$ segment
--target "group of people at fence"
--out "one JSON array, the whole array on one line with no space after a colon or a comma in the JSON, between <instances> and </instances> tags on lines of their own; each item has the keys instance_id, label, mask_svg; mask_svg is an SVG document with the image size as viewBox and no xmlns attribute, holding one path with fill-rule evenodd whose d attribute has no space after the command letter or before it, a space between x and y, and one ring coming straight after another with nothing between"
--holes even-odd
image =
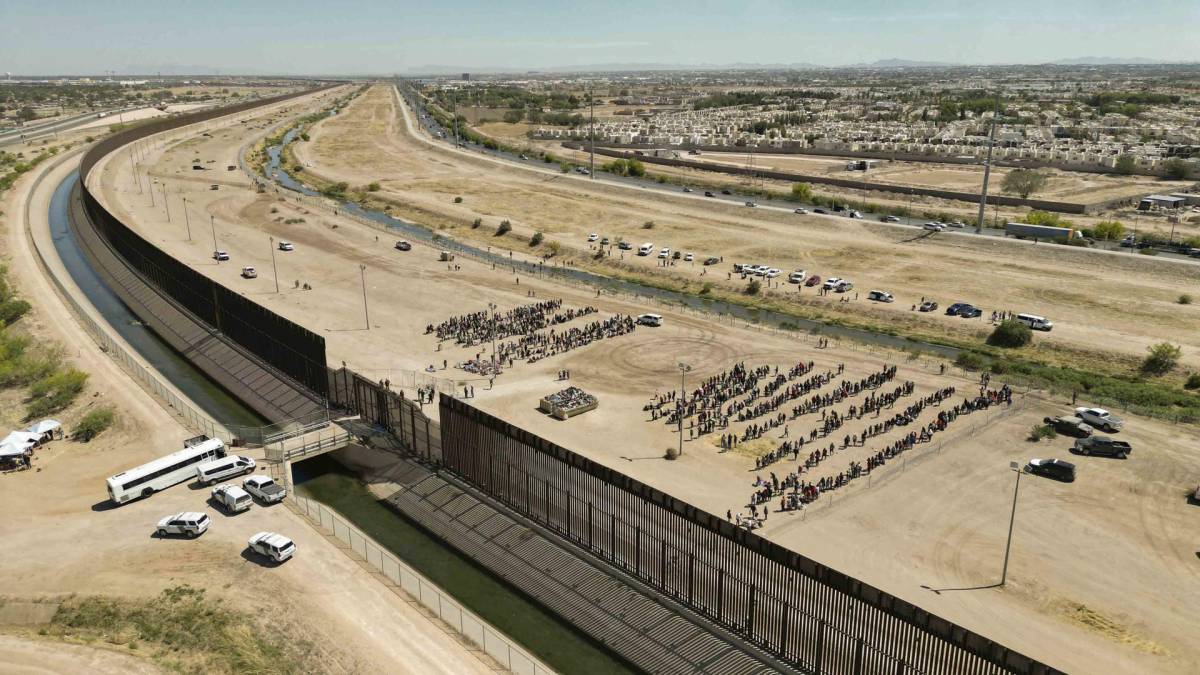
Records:
<instances>
[{"instance_id":1,"label":"group of people at fence","mask_svg":"<svg viewBox=\"0 0 1200 675\"><path fill-rule=\"evenodd\" d=\"M583 326L573 327L560 331L551 328L548 332L538 332L523 336L515 341L508 341L497 345L496 352L499 362L512 366L516 359L522 359L529 363L584 347L596 341L628 334L636 328L636 322L633 316L617 314L608 319L592 321Z\"/></svg>"},{"instance_id":2,"label":"group of people at fence","mask_svg":"<svg viewBox=\"0 0 1200 675\"><path fill-rule=\"evenodd\" d=\"M862 459L849 461L846 469L811 481L805 480L801 477L838 453L835 442L810 452L801 465L781 478L773 471L766 479L756 476L748 506L751 515L727 513L729 520L751 529L762 526L771 502L778 498L778 510L784 512L798 509L817 500L822 493L838 489L870 473L919 444L931 442L935 434L944 430L960 416L999 405L1012 405L1012 389L1004 384L999 390L984 389L979 396L964 399L951 408L939 411L935 418L917 430L911 430L900 438ZM913 423L921 410L930 405L939 405L954 395L954 387L947 387L925 397L898 416L905 419L904 424ZM900 420L893 418L867 429L861 436L846 436L841 449L863 444L881 429L900 427ZM788 454L797 459L803 444L787 441L769 455L778 460ZM759 469L768 464L760 462Z\"/></svg>"}]
</instances>

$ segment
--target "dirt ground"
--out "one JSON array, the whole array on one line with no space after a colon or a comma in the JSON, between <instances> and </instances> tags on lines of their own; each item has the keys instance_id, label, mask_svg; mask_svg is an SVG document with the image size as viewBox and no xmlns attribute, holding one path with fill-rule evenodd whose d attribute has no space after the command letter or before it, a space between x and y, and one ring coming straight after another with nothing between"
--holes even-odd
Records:
<instances>
[{"instance_id":1,"label":"dirt ground","mask_svg":"<svg viewBox=\"0 0 1200 675\"><path fill-rule=\"evenodd\" d=\"M538 230L576 256L576 264L591 265L588 233L665 246L703 256L723 256L724 264L707 269L697 262L656 269L657 259L613 250L600 269L666 275L697 290L705 281L736 293L746 285L737 275L727 279L730 262L752 262L829 277L852 279L859 293L880 288L896 295L895 304L883 305L836 296L818 297L809 289L781 283L767 290L767 296L806 306L808 312L892 324L907 331L984 338L990 330L986 320L992 310L1033 313L1055 321L1055 330L1035 339L1063 350L1087 352L1133 366L1145 355L1147 347L1168 336L1184 345L1184 362L1200 367L1200 306L1176 304L1200 279L1200 266L1132 256L953 234L926 235L911 228L762 208L751 210L689 194L651 192L603 185L531 162L524 170L467 152L446 152L414 136L395 110L396 97L381 85L358 99L342 114L315 126L311 142L297 145L295 152L317 175L358 185L379 180L383 197L398 206L399 214L446 226L448 235L529 251L522 243L491 236L501 219L510 219L515 233L528 237ZM936 299L943 308L954 302L969 302L985 310L985 321L974 321L910 311L924 299ZM484 220L479 231L463 226L478 216ZM645 221L654 221L654 230L643 230Z\"/></svg>"},{"instance_id":2,"label":"dirt ground","mask_svg":"<svg viewBox=\"0 0 1200 675\"><path fill-rule=\"evenodd\" d=\"M102 198L172 255L326 337L329 363L343 362L368 376L401 382L431 365L435 376L476 388L473 404L715 513L744 512L756 476L795 470L791 459L756 472L752 455L777 445L780 429L734 452L719 452L712 437L685 439L683 456L672 463L661 458L679 436L642 410L651 395L679 386L677 361L691 364L690 384L739 363L784 367L811 359L817 371L847 368L834 382L856 379L898 362L896 382L913 381L917 393L897 407L946 386L957 387L956 401L979 386L972 378L936 362L839 342L818 350L815 336L764 330L605 295L465 259L438 263L436 249L416 243L409 253L391 248L396 239L309 200L301 204L285 194L256 194L240 172L223 175L218 192L188 173L194 155L225 165L243 146L268 133L263 121L196 136L193 131L150 151L144 162L172 195L187 196L193 224L213 215L219 245L233 260L214 265L209 232L192 239L133 186L127 160L105 163ZM800 512L772 512L762 533L799 551L1053 665L1074 672L1188 672L1200 656L1192 636L1200 625L1195 540L1187 538L1200 512L1186 503L1183 491L1200 476L1196 430L1136 417L1124 434L1137 448L1130 461L1080 458L1080 479L1070 486L1024 476L1008 584L996 589L1014 477L1007 463L1042 456L1068 457L1066 438L1032 445L1024 438L1043 415L1066 413L1069 404L1032 395L1007 408L965 415L930 442ZM1112 259L1109 272L1120 280L1098 279L1080 262L1048 247L987 250L963 237L940 237L897 251L896 233L886 228L813 218L793 219L670 196L646 195L498 164L476 156L430 147L401 127L386 88L377 87L316 129L297 155L312 171L357 184L380 179L389 197L449 221L484 214L491 230L501 214L526 233L543 228L583 251L588 230L648 239L706 237L748 258L787 255L871 274L906 275L996 298L1031 292L1023 284L1069 284L1074 301L1092 303L1079 311L1105 323L1110 335L1183 335L1163 325L1144 327L1093 299L1131 286L1164 303L1190 280L1191 268L1125 268L1148 261ZM496 303L501 311L544 298L562 298L566 307L595 306L600 317L655 311L667 317L662 329L646 328L531 364L519 362L492 387L454 367L489 348L440 345L424 326ZM599 397L600 408L566 422L553 421L535 410L539 398L571 383ZM854 448L840 449L805 479L830 476L914 427L904 427ZM281 292L275 293L269 236L294 242L295 251L276 253ZM811 414L790 422L790 439L805 434L820 421ZM821 441L827 445L873 421L863 418ZM252 281L238 277L242 265L255 265L261 274ZM659 223L649 236L638 227L648 217ZM987 279L973 278L981 265L998 271ZM363 288L368 298L370 328L365 327ZM867 253L868 262L857 261L846 249ZM842 413L861 396L834 406ZM939 408L920 413L925 424ZM991 260L1011 250L1022 256ZM1085 294L1089 283L1106 289Z\"/></svg>"},{"instance_id":3,"label":"dirt ground","mask_svg":"<svg viewBox=\"0 0 1200 675\"><path fill-rule=\"evenodd\" d=\"M116 406L119 424L88 444L59 439L38 450L33 470L0 476L0 511L21 515L0 521L0 536L6 552L0 558L0 597L15 599L57 598L70 594L149 596L183 583L204 588L237 609L258 613L268 606L285 633L316 644L312 669L333 672L485 673L492 669L413 605L389 589L286 506L260 507L230 518L207 503L207 492L185 484L119 508L111 508L104 489L105 477L176 449L192 434L116 366L80 327L37 265L25 228L26 200L35 236L50 241L45 217L52 188L71 170L71 163L47 163L48 177L33 194L33 171L6 195L3 257L20 292L36 309L19 324L36 337L68 345L71 362L91 375L82 401L61 416L69 429L87 407L103 402ZM266 567L245 552L245 539L260 530L282 532L298 543L298 556L280 567ZM214 518L210 532L196 541L152 537L154 524L163 516L187 510L205 510ZM56 647L56 660L40 660L42 667L61 672L103 672L108 656ZM0 645L0 672L29 672L30 662L42 647L5 639ZM2 420L6 429L16 424L19 408L6 399Z\"/></svg>"}]
</instances>

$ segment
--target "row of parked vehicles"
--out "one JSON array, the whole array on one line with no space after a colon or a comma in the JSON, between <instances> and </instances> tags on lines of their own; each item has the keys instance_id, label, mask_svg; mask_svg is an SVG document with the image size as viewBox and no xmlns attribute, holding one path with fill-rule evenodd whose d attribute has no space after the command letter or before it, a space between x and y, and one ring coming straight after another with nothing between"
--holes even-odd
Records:
<instances>
[{"instance_id":1,"label":"row of parked vehicles","mask_svg":"<svg viewBox=\"0 0 1200 675\"><path fill-rule=\"evenodd\" d=\"M1108 436L1097 435L1096 431L1115 433L1123 428L1124 421L1102 408L1088 407L1077 407L1073 416L1047 417L1042 421L1053 428L1056 432L1076 438L1070 450L1074 455L1110 457L1125 460L1133 451L1131 443ZM1076 464L1055 458L1032 459L1025 468L1027 472L1065 482L1074 482L1076 475Z\"/></svg>"}]
</instances>

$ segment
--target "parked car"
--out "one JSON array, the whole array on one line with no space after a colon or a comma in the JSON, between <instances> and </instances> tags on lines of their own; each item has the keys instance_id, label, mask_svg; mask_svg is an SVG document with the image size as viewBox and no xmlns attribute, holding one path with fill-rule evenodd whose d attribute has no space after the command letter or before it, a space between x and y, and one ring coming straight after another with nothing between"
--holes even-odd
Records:
<instances>
[{"instance_id":1,"label":"parked car","mask_svg":"<svg viewBox=\"0 0 1200 675\"><path fill-rule=\"evenodd\" d=\"M703 264L706 266L709 266L720 263L720 258L711 256L705 259Z\"/></svg>"},{"instance_id":2,"label":"parked car","mask_svg":"<svg viewBox=\"0 0 1200 675\"><path fill-rule=\"evenodd\" d=\"M214 260L221 261L227 261L230 259L229 255L226 251L218 250L214 251L212 256Z\"/></svg>"},{"instance_id":3,"label":"parked car","mask_svg":"<svg viewBox=\"0 0 1200 675\"><path fill-rule=\"evenodd\" d=\"M795 214L808 214L810 210L803 208L797 208L793 210Z\"/></svg>"},{"instance_id":4,"label":"parked car","mask_svg":"<svg viewBox=\"0 0 1200 675\"><path fill-rule=\"evenodd\" d=\"M1043 420L1044 424L1051 426L1056 432L1066 435L1078 438L1086 438L1093 434L1093 428L1076 418L1067 416L1054 417L1045 417Z\"/></svg>"},{"instance_id":5,"label":"parked car","mask_svg":"<svg viewBox=\"0 0 1200 675\"><path fill-rule=\"evenodd\" d=\"M289 539L279 534L265 531L254 534L248 541L248 549L277 563L282 563L295 555L296 545Z\"/></svg>"},{"instance_id":6,"label":"parked car","mask_svg":"<svg viewBox=\"0 0 1200 675\"><path fill-rule=\"evenodd\" d=\"M636 321L638 324L651 327L658 327L662 325L663 318L661 315L648 313L639 316Z\"/></svg>"},{"instance_id":7,"label":"parked car","mask_svg":"<svg viewBox=\"0 0 1200 675\"><path fill-rule=\"evenodd\" d=\"M1131 445L1127 441L1117 440L1108 436L1091 436L1076 440L1072 448L1072 452L1087 456L1093 455L1114 457L1120 459L1126 459L1132 451Z\"/></svg>"},{"instance_id":8,"label":"parked car","mask_svg":"<svg viewBox=\"0 0 1200 675\"><path fill-rule=\"evenodd\" d=\"M205 533L209 527L211 521L206 514L197 512L184 512L161 519L156 526L157 535L164 537L170 535L181 535L191 538L195 538Z\"/></svg>"},{"instance_id":9,"label":"parked car","mask_svg":"<svg viewBox=\"0 0 1200 675\"><path fill-rule=\"evenodd\" d=\"M593 233L588 235L587 240L589 242L595 242L599 240L599 235L595 233Z\"/></svg>"},{"instance_id":10,"label":"parked car","mask_svg":"<svg viewBox=\"0 0 1200 675\"><path fill-rule=\"evenodd\" d=\"M842 293L848 292L853 289L853 283L848 280L840 280L834 288L835 292Z\"/></svg>"},{"instance_id":11,"label":"parked car","mask_svg":"<svg viewBox=\"0 0 1200 675\"><path fill-rule=\"evenodd\" d=\"M285 241L280 241L278 244L278 249L281 251L294 251L294 246L291 242Z\"/></svg>"},{"instance_id":12,"label":"parked car","mask_svg":"<svg viewBox=\"0 0 1200 675\"><path fill-rule=\"evenodd\" d=\"M286 496L286 489L276 483L269 476L258 474L246 477L242 484L243 489L266 504L281 502Z\"/></svg>"},{"instance_id":13,"label":"parked car","mask_svg":"<svg viewBox=\"0 0 1200 675\"><path fill-rule=\"evenodd\" d=\"M210 186L210 190L215 191L219 190L219 185L217 184L213 184L211 185Z\"/></svg>"},{"instance_id":14,"label":"parked car","mask_svg":"<svg viewBox=\"0 0 1200 675\"><path fill-rule=\"evenodd\" d=\"M669 249L663 248L659 253L657 257L660 259L665 259L669 258L670 254Z\"/></svg>"},{"instance_id":15,"label":"parked car","mask_svg":"<svg viewBox=\"0 0 1200 675\"><path fill-rule=\"evenodd\" d=\"M1025 468L1026 471L1032 474L1046 477L1064 482L1074 482L1076 475L1076 467L1072 463L1057 459L1032 459Z\"/></svg>"},{"instance_id":16,"label":"parked car","mask_svg":"<svg viewBox=\"0 0 1200 675\"><path fill-rule=\"evenodd\" d=\"M807 287L812 287L821 284L821 278L817 275L812 275L806 279L804 285Z\"/></svg>"},{"instance_id":17,"label":"parked car","mask_svg":"<svg viewBox=\"0 0 1200 675\"><path fill-rule=\"evenodd\" d=\"M781 270L777 268L769 268L764 277L772 279L777 277L781 274Z\"/></svg>"},{"instance_id":18,"label":"parked car","mask_svg":"<svg viewBox=\"0 0 1200 675\"><path fill-rule=\"evenodd\" d=\"M694 254L692 253L688 253L683 256L683 260L687 262L691 262L694 261Z\"/></svg>"},{"instance_id":19,"label":"parked car","mask_svg":"<svg viewBox=\"0 0 1200 675\"><path fill-rule=\"evenodd\" d=\"M601 238L600 243L602 245L609 245L610 243L610 238L607 236L605 236Z\"/></svg>"},{"instance_id":20,"label":"parked car","mask_svg":"<svg viewBox=\"0 0 1200 675\"><path fill-rule=\"evenodd\" d=\"M822 287L827 290L831 290L835 288L842 280L836 277L831 277L826 279Z\"/></svg>"},{"instance_id":21,"label":"parked car","mask_svg":"<svg viewBox=\"0 0 1200 675\"><path fill-rule=\"evenodd\" d=\"M243 474L250 474L256 466L255 460L251 457L236 455L229 455L197 465L196 472L198 482L203 485L208 485L223 479Z\"/></svg>"},{"instance_id":22,"label":"parked car","mask_svg":"<svg viewBox=\"0 0 1200 675\"><path fill-rule=\"evenodd\" d=\"M934 301L925 301L920 304L918 309L922 312L929 312L938 309L938 303Z\"/></svg>"},{"instance_id":23,"label":"parked car","mask_svg":"<svg viewBox=\"0 0 1200 675\"><path fill-rule=\"evenodd\" d=\"M898 216L892 215L888 215L883 218L884 222L897 223L901 222L901 220Z\"/></svg>"},{"instance_id":24,"label":"parked car","mask_svg":"<svg viewBox=\"0 0 1200 675\"><path fill-rule=\"evenodd\" d=\"M241 271L241 276L246 279L253 279L257 277L257 272L255 268L251 266L244 266Z\"/></svg>"},{"instance_id":25,"label":"parked car","mask_svg":"<svg viewBox=\"0 0 1200 675\"><path fill-rule=\"evenodd\" d=\"M981 315L981 310L967 303L954 303L946 309L945 314L951 316L958 316L966 318L970 318Z\"/></svg>"},{"instance_id":26,"label":"parked car","mask_svg":"<svg viewBox=\"0 0 1200 675\"><path fill-rule=\"evenodd\" d=\"M1123 420L1112 415L1109 411L1099 408L1079 407L1075 409L1075 416L1092 426L1110 433L1120 430L1123 426Z\"/></svg>"},{"instance_id":27,"label":"parked car","mask_svg":"<svg viewBox=\"0 0 1200 675\"><path fill-rule=\"evenodd\" d=\"M889 303L894 302L894 297L889 292L878 290L870 290L866 299L880 302Z\"/></svg>"},{"instance_id":28,"label":"parked car","mask_svg":"<svg viewBox=\"0 0 1200 675\"><path fill-rule=\"evenodd\" d=\"M632 250L633 247L632 244L626 241L620 241L618 244L618 248L621 250Z\"/></svg>"},{"instance_id":29,"label":"parked car","mask_svg":"<svg viewBox=\"0 0 1200 675\"><path fill-rule=\"evenodd\" d=\"M796 270L789 274L788 278L788 282L794 284L798 284L802 283L805 279L806 275L804 270Z\"/></svg>"},{"instance_id":30,"label":"parked car","mask_svg":"<svg viewBox=\"0 0 1200 675\"><path fill-rule=\"evenodd\" d=\"M253 502L250 494L238 486L231 484L223 484L212 489L211 496L214 502L218 504L228 513L239 513L250 509Z\"/></svg>"},{"instance_id":31,"label":"parked car","mask_svg":"<svg viewBox=\"0 0 1200 675\"><path fill-rule=\"evenodd\" d=\"M396 243L394 248L401 251L411 251L412 247L411 243L401 240Z\"/></svg>"}]
</instances>

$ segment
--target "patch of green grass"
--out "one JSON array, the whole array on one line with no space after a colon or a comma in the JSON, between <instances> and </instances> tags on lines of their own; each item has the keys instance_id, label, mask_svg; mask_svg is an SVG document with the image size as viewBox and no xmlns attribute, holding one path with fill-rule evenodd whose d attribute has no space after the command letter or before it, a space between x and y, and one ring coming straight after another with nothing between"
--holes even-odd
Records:
<instances>
[{"instance_id":1,"label":"patch of green grass","mask_svg":"<svg viewBox=\"0 0 1200 675\"><path fill-rule=\"evenodd\" d=\"M187 673L256 673L268 675L312 672L312 665L305 661L312 647L303 640L290 639L273 626L257 622L247 613L228 609L220 603L205 597L205 591L184 585L165 589L160 595L149 599L124 599L96 596L69 599L60 606L49 626L48 633L59 637L124 644L151 652L154 660L170 670Z\"/></svg>"},{"instance_id":2,"label":"patch of green grass","mask_svg":"<svg viewBox=\"0 0 1200 675\"><path fill-rule=\"evenodd\" d=\"M42 417L59 412L70 406L83 390L89 374L73 368L66 368L36 381L30 388L27 404L27 419Z\"/></svg>"},{"instance_id":3,"label":"patch of green grass","mask_svg":"<svg viewBox=\"0 0 1200 675\"><path fill-rule=\"evenodd\" d=\"M110 405L89 411L74 429L73 437L82 442L88 442L110 427L115 422L116 414L114 409Z\"/></svg>"}]
</instances>

